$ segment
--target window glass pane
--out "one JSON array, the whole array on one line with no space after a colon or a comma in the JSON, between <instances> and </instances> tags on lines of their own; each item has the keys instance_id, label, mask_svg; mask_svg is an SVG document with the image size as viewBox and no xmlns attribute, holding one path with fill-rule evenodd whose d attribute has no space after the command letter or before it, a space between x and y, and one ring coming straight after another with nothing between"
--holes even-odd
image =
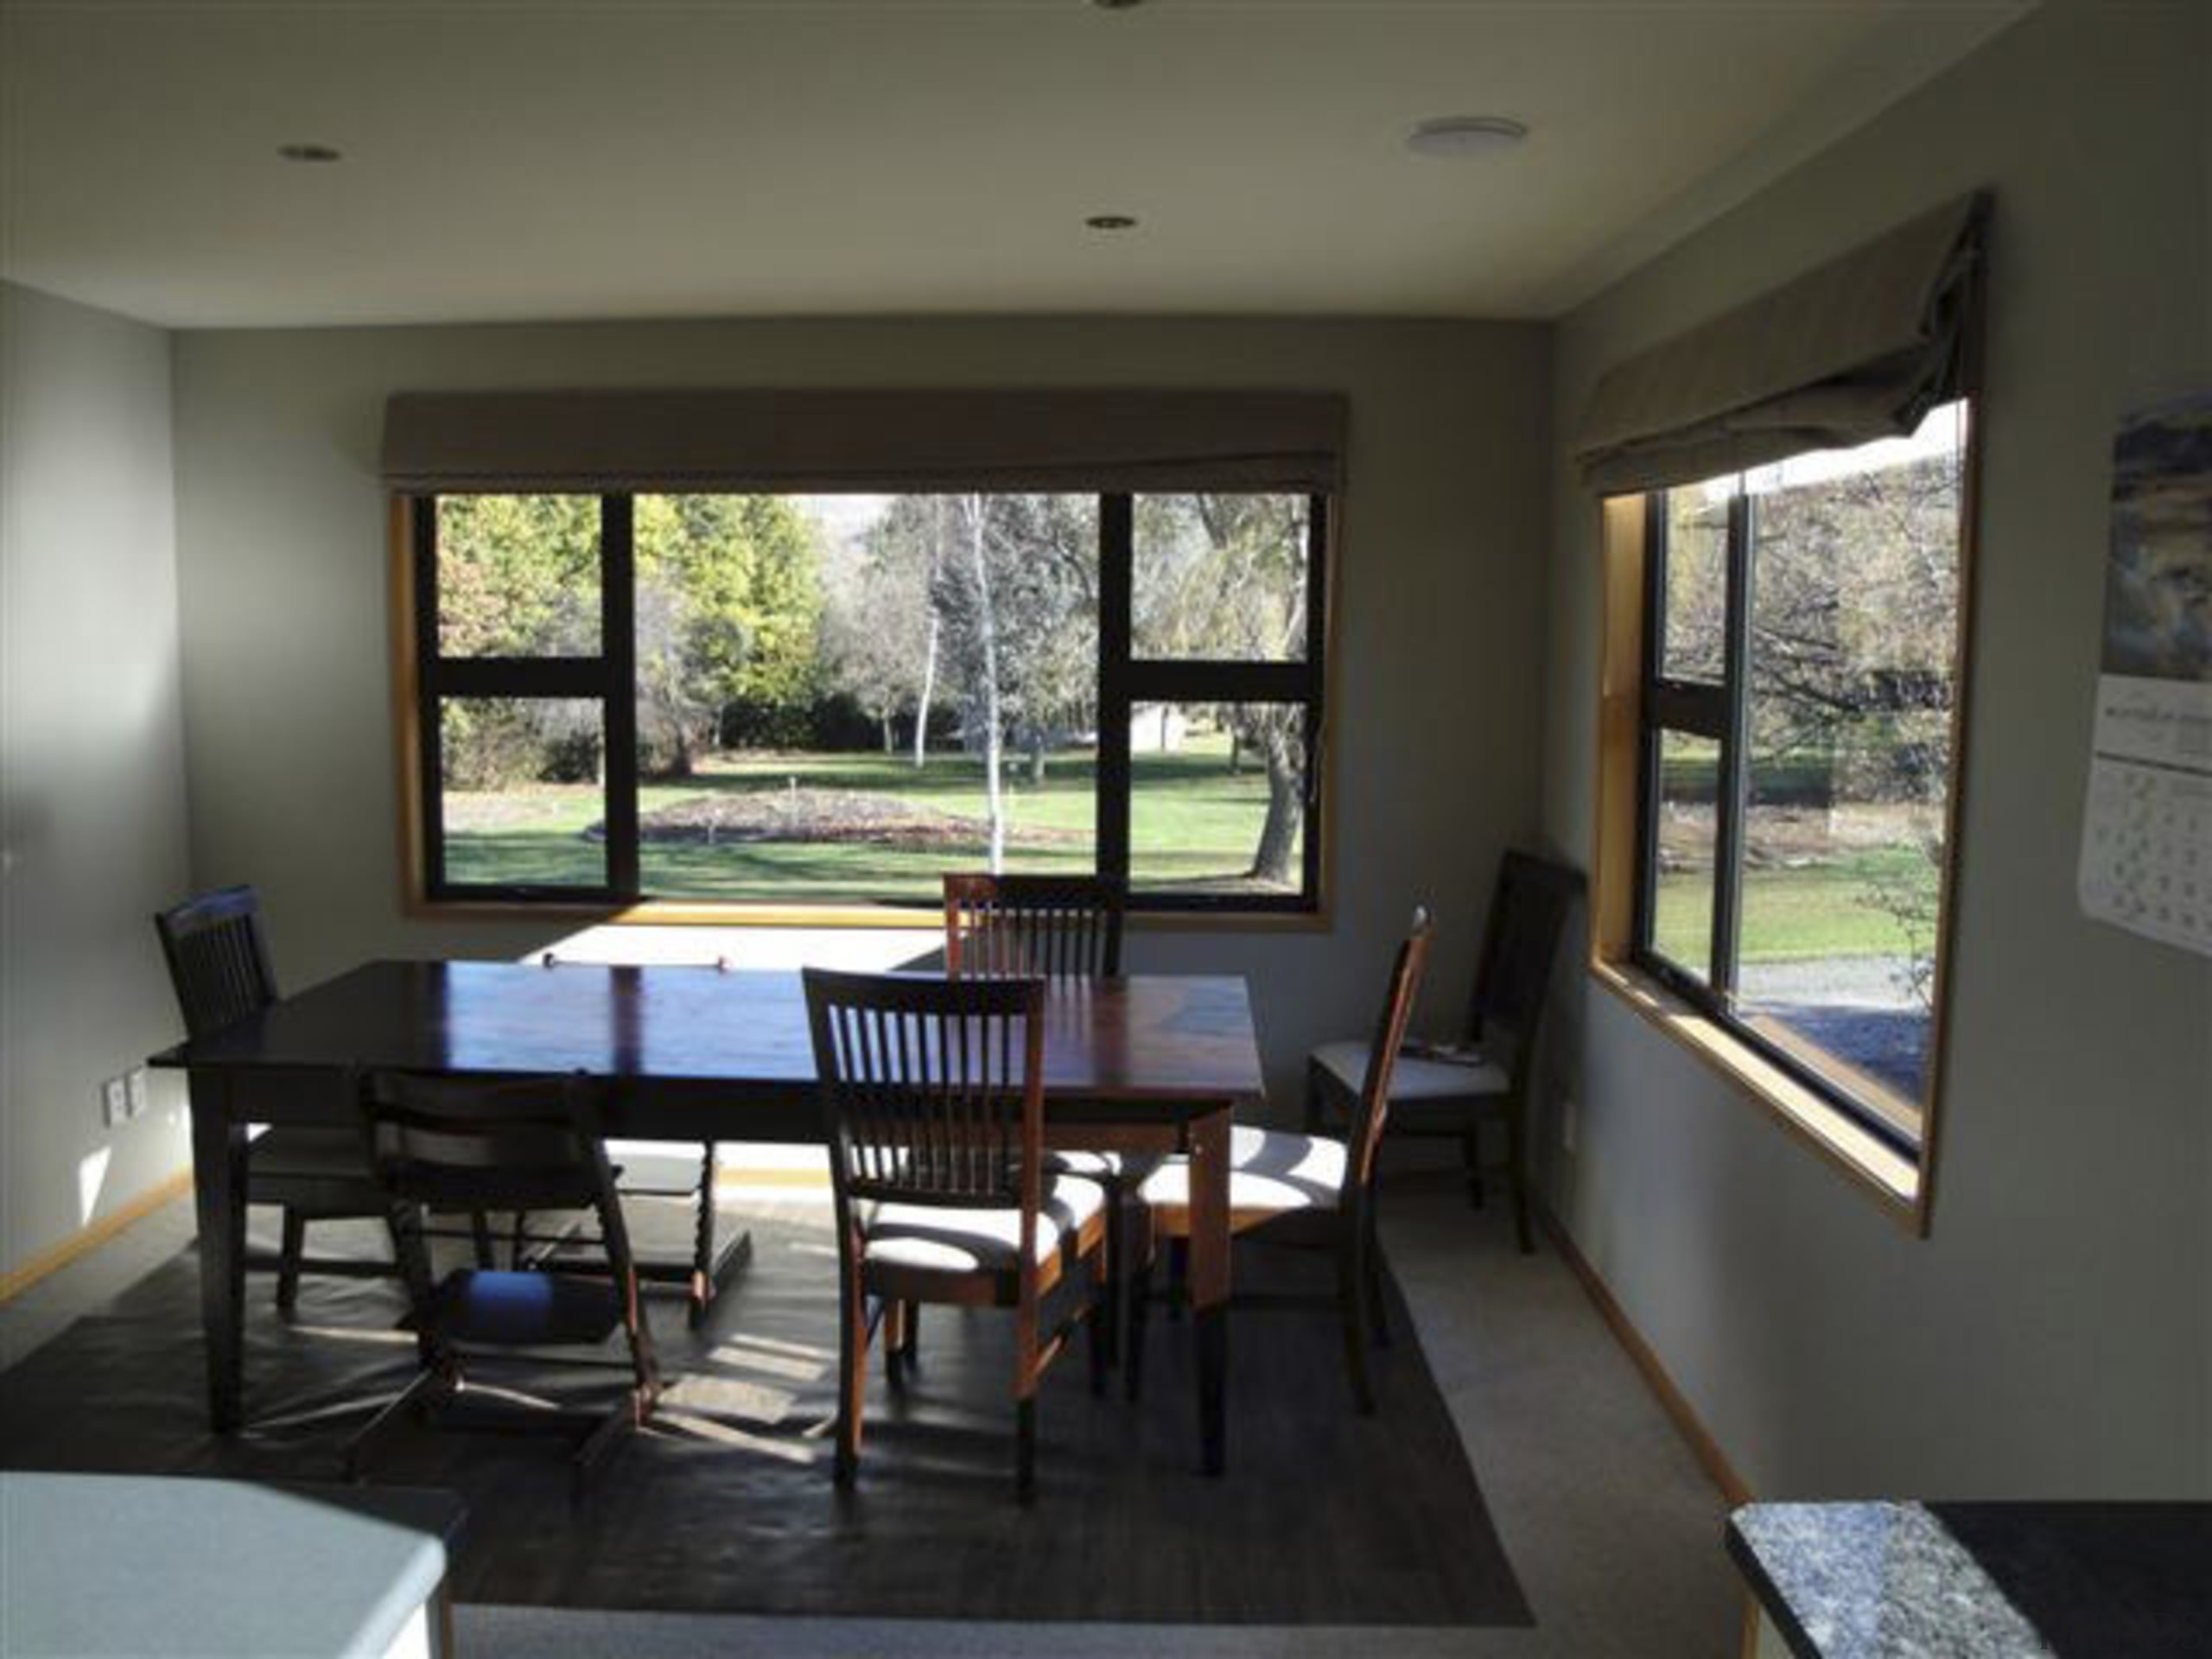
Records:
<instances>
[{"instance_id":1,"label":"window glass pane","mask_svg":"<svg viewBox=\"0 0 2212 1659\"><path fill-rule=\"evenodd\" d=\"M607 877L603 826L603 707L597 700L454 697L442 700L439 722L445 880L452 884L550 885L605 887Z\"/></svg>"},{"instance_id":2,"label":"window glass pane","mask_svg":"<svg viewBox=\"0 0 2212 1659\"><path fill-rule=\"evenodd\" d=\"M1203 704L1149 703L1136 706L1131 722L1131 885L1136 888L1256 896L1299 893L1303 887L1307 761L1304 703Z\"/></svg>"},{"instance_id":3,"label":"window glass pane","mask_svg":"<svg viewBox=\"0 0 2212 1659\"><path fill-rule=\"evenodd\" d=\"M1914 437L1802 458L1749 475L1752 507L1749 783L1739 945L1738 1010L1841 1061L1909 1103L1922 1098L1929 1036L1954 695L1964 427L1962 404L1935 411Z\"/></svg>"},{"instance_id":4,"label":"window glass pane","mask_svg":"<svg viewBox=\"0 0 2212 1659\"><path fill-rule=\"evenodd\" d=\"M1709 982L1714 894L1719 745L1711 740L1672 731L1662 731L1659 735L1659 785L1656 827L1657 880L1652 904L1652 946L1671 963L1701 982Z\"/></svg>"},{"instance_id":5,"label":"window glass pane","mask_svg":"<svg viewBox=\"0 0 2212 1659\"><path fill-rule=\"evenodd\" d=\"M1304 494L1186 494L1137 495L1132 503L1132 653L1138 658L1300 662L1306 656L1310 502Z\"/></svg>"},{"instance_id":6,"label":"window glass pane","mask_svg":"<svg viewBox=\"0 0 2212 1659\"><path fill-rule=\"evenodd\" d=\"M1728 508L1737 481L1730 478L1674 488L1663 498L1666 518L1665 616L1661 643L1660 676L1675 680L1718 683L1724 678Z\"/></svg>"},{"instance_id":7,"label":"window glass pane","mask_svg":"<svg viewBox=\"0 0 2212 1659\"><path fill-rule=\"evenodd\" d=\"M601 642L601 503L595 495L474 495L442 497L437 500L436 570L439 652L446 658L599 656Z\"/></svg>"},{"instance_id":8,"label":"window glass pane","mask_svg":"<svg viewBox=\"0 0 2212 1659\"><path fill-rule=\"evenodd\" d=\"M640 496L635 504L641 883L652 896L779 902L936 899L943 871L989 868L1016 871L1088 871L1095 866L1098 505L1095 495L1005 495Z\"/></svg>"}]
</instances>

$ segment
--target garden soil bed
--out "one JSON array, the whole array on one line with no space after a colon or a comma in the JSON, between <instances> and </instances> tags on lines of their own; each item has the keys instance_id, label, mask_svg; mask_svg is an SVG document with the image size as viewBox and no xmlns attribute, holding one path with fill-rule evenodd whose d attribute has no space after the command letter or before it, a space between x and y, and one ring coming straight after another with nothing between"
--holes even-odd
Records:
<instances>
[{"instance_id":1,"label":"garden soil bed","mask_svg":"<svg viewBox=\"0 0 2212 1659\"><path fill-rule=\"evenodd\" d=\"M893 797L855 791L793 788L727 792L697 797L640 815L639 836L645 842L704 844L770 842L862 844L918 850L957 850L975 847L987 836L987 826L981 819L938 810ZM1083 844L1086 837L1077 831L1032 826L1009 830L1011 844L1037 847ZM590 839L603 839L604 824L594 823L584 833Z\"/></svg>"}]
</instances>

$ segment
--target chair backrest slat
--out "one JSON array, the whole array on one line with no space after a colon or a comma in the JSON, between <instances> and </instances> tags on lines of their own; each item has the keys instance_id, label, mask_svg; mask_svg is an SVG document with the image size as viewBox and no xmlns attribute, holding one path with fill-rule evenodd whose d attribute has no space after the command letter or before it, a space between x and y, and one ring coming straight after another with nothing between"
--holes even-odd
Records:
<instances>
[{"instance_id":1,"label":"chair backrest slat","mask_svg":"<svg viewBox=\"0 0 2212 1659\"><path fill-rule=\"evenodd\" d=\"M1569 913L1583 891L1583 877L1572 868L1521 851L1509 851L1503 858L1486 927L1469 1020L1469 1036L1476 1041L1494 1041L1501 1027L1511 1038L1511 1066L1517 1083L1524 1080L1533 1062L1557 950Z\"/></svg>"},{"instance_id":2,"label":"chair backrest slat","mask_svg":"<svg viewBox=\"0 0 2212 1659\"><path fill-rule=\"evenodd\" d=\"M1120 880L1103 876L949 874L944 877L947 973L954 977L1041 976L1053 980L1116 976L1120 974L1126 887Z\"/></svg>"},{"instance_id":3,"label":"chair backrest slat","mask_svg":"<svg viewBox=\"0 0 2212 1659\"><path fill-rule=\"evenodd\" d=\"M251 887L235 887L206 893L158 914L154 918L179 1008L189 1038L206 1038L257 1013L278 999L276 986L261 924L257 894Z\"/></svg>"},{"instance_id":4,"label":"chair backrest slat","mask_svg":"<svg viewBox=\"0 0 2212 1659\"><path fill-rule=\"evenodd\" d=\"M1356 1192L1363 1192L1370 1181L1381 1140L1386 1128L1392 1074L1412 1015L1434 928L1427 907L1416 907L1408 936L1396 953L1348 1132L1344 1198L1348 1208Z\"/></svg>"},{"instance_id":5,"label":"chair backrest slat","mask_svg":"<svg viewBox=\"0 0 2212 1659\"><path fill-rule=\"evenodd\" d=\"M451 1208L540 1210L596 1209L613 1201L613 1185L587 1080L564 1077L491 1081L378 1071L365 1077L360 1092L372 1170L389 1196L397 1202Z\"/></svg>"},{"instance_id":6,"label":"chair backrest slat","mask_svg":"<svg viewBox=\"0 0 2212 1659\"><path fill-rule=\"evenodd\" d=\"M1038 977L954 980L838 973L810 969L804 976L834 1183L840 1198L962 1206L1033 1207L1034 1177L1042 1147L1041 1051L1045 981Z\"/></svg>"}]
</instances>

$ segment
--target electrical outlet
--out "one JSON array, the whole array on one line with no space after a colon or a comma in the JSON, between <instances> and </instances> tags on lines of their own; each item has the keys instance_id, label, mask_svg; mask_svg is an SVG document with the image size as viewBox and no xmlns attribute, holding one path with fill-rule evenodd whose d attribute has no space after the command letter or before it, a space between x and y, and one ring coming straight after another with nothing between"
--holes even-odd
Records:
<instances>
[{"instance_id":1,"label":"electrical outlet","mask_svg":"<svg viewBox=\"0 0 2212 1659\"><path fill-rule=\"evenodd\" d=\"M1560 1117L1561 1143L1564 1150L1572 1156L1577 1151L1579 1108L1574 1098L1572 1095L1562 1096Z\"/></svg>"},{"instance_id":2,"label":"electrical outlet","mask_svg":"<svg viewBox=\"0 0 2212 1659\"><path fill-rule=\"evenodd\" d=\"M129 1117L135 1120L144 1115L149 1109L149 1084L148 1071L143 1065L133 1068L127 1075L126 1081Z\"/></svg>"},{"instance_id":3,"label":"electrical outlet","mask_svg":"<svg viewBox=\"0 0 2212 1659\"><path fill-rule=\"evenodd\" d=\"M105 1080L101 1086L102 1117L103 1127L112 1128L127 1121L129 1114L129 1096L127 1084L124 1077L118 1077Z\"/></svg>"}]
</instances>

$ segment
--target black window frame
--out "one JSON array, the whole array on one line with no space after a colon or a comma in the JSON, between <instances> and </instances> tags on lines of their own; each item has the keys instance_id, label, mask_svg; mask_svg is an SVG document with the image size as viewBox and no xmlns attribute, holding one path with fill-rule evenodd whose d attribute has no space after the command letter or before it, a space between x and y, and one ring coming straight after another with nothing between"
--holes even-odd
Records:
<instances>
[{"instance_id":1,"label":"black window frame","mask_svg":"<svg viewBox=\"0 0 2212 1659\"><path fill-rule=\"evenodd\" d=\"M1739 963L1744 817L1748 807L1751 626L1758 520L1757 495L1740 486L1729 498L1726 524L1722 671L1719 681L1672 678L1665 671L1669 524L1667 488L1644 493L1640 695L1638 700L1637 821L1630 960L1675 997L1903 1156L1918 1164L1924 1156L1941 1035L1940 1017L1928 1057L1929 1071L1909 1128L1828 1071L1741 1017L1731 1004ZM1717 745L1714 795L1716 814L1711 936L1703 980L1662 952L1655 943L1661 796L1663 785L1660 741L1667 733L1709 739ZM1955 741L1946 782L1946 822L1955 835L1960 752ZM1952 669L1954 709L1964 709L1965 636L1958 627ZM1968 555L1973 491L1962 489L1959 534L1962 572ZM1961 464L1970 480L1979 429L1973 397L1967 397L1968 451ZM1937 950L1949 950L1948 871Z\"/></svg>"},{"instance_id":2,"label":"black window frame","mask_svg":"<svg viewBox=\"0 0 2212 1659\"><path fill-rule=\"evenodd\" d=\"M438 494L407 496L410 533L421 891L426 902L620 908L660 902L741 913L748 908L910 911L934 907L935 900L886 896L792 902L712 900L652 894L642 888L639 830L632 525L636 491L595 492L601 502L601 654L591 658L445 657L441 652L438 595ZM1099 492L1098 725L1094 869L1128 880L1131 853L1131 717L1140 702L1302 705L1306 754L1300 887L1295 893L1210 892L1130 886L1128 906L1137 912L1318 915L1324 908L1328 613L1334 497L1305 491L1307 502L1306 641L1301 661L1138 658L1133 652L1134 505L1137 496L1175 492ZM603 886L458 883L445 878L442 725L443 700L461 696L597 701L602 709L605 759L602 793L607 880Z\"/></svg>"}]
</instances>

